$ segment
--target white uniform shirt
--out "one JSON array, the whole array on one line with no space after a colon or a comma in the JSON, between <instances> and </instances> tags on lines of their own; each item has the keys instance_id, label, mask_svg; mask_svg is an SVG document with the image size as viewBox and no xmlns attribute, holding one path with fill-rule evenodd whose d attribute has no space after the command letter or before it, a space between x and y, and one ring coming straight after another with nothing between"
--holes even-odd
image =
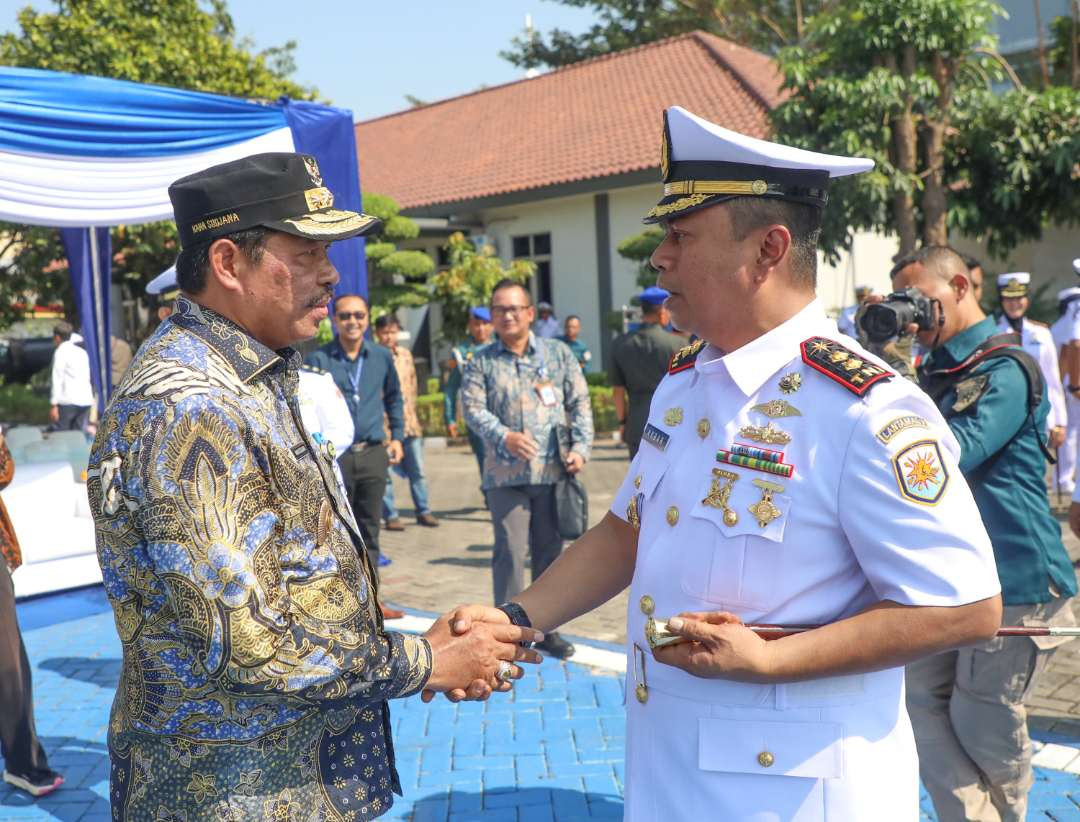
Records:
<instances>
[{"instance_id":1,"label":"white uniform shirt","mask_svg":"<svg viewBox=\"0 0 1080 822\"><path fill-rule=\"evenodd\" d=\"M911 820L918 818L917 756L903 701L903 669L774 685L702 679L653 661L644 637L646 618L639 605L644 594L653 598L657 618L685 611L727 610L752 623L823 624L849 617L884 599L915 606L953 606L985 599L1000 591L991 545L968 486L957 468L959 446L928 396L899 376L875 385L861 398L803 361L799 344L815 335L837 340L838 330L816 300L786 323L726 356L707 346L688 370L666 376L654 394L646 436L611 509L625 521L633 499L640 525L628 617L626 820L662 819ZM737 443L779 451L795 472L788 478L717 461L716 453ZM727 502L738 521L726 525L724 510L704 503L715 491L713 468L736 474ZM751 510L765 494L755 480L782 486L771 498L780 515L763 526ZM739 429L770 424L791 436L788 444L755 443ZM770 417L756 405L783 399L802 415ZM782 393L779 381L790 374L802 379L797 391ZM880 366L880 361L853 346L853 356ZM634 698L636 684L649 688L645 704ZM762 766L765 752L775 759Z\"/></svg>"},{"instance_id":2,"label":"white uniform shirt","mask_svg":"<svg viewBox=\"0 0 1080 822\"><path fill-rule=\"evenodd\" d=\"M857 330L855 324L855 320L860 307L859 304L843 308L837 321L837 325L839 332L853 339L858 339Z\"/></svg>"},{"instance_id":3,"label":"white uniform shirt","mask_svg":"<svg viewBox=\"0 0 1080 822\"><path fill-rule=\"evenodd\" d=\"M1061 380L1059 365L1058 348L1051 329L1024 318L1021 327L1021 347L1036 360L1046 382L1050 408L1047 422L1048 428L1066 427L1068 423L1065 395ZM1002 332L1012 332L1012 328L1005 317L1000 317L998 323L998 329Z\"/></svg>"},{"instance_id":4,"label":"white uniform shirt","mask_svg":"<svg viewBox=\"0 0 1080 822\"><path fill-rule=\"evenodd\" d=\"M1074 340L1080 340L1080 300L1076 300L1067 306L1065 312L1050 326L1050 333L1055 345L1055 351L1059 358L1063 347Z\"/></svg>"},{"instance_id":5,"label":"white uniform shirt","mask_svg":"<svg viewBox=\"0 0 1080 822\"><path fill-rule=\"evenodd\" d=\"M81 336L74 334L69 339L61 343L55 350L52 364L50 405L67 405L83 407L92 406L94 402L88 353L84 348L76 343L82 340Z\"/></svg>"},{"instance_id":6,"label":"white uniform shirt","mask_svg":"<svg viewBox=\"0 0 1080 822\"><path fill-rule=\"evenodd\" d=\"M305 426L310 434L319 434L334 445L335 450L338 455L342 454L353 444L354 424L346 401L330 373L313 371L306 367L301 367L299 374L299 401L301 416Z\"/></svg>"}]
</instances>

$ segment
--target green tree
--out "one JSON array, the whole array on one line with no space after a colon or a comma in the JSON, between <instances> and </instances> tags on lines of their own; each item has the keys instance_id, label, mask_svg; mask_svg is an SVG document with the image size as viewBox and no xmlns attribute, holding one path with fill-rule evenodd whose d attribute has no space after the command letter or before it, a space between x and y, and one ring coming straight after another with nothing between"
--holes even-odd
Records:
<instances>
[{"instance_id":1,"label":"green tree","mask_svg":"<svg viewBox=\"0 0 1080 822\"><path fill-rule=\"evenodd\" d=\"M449 237L445 247L449 253L450 267L433 276L434 300L441 305L443 320L443 334L447 339L455 341L464 338L470 309L476 305L488 305L493 287L502 279L509 278L524 284L535 274L535 263L523 260L515 260L505 267L489 245L478 249L460 232L456 232Z\"/></svg>"},{"instance_id":2,"label":"green tree","mask_svg":"<svg viewBox=\"0 0 1080 822\"><path fill-rule=\"evenodd\" d=\"M316 91L292 82L294 41L253 54L251 41L238 38L224 0L201 3L196 0L54 0L55 10L38 11L28 6L18 14L19 31L0 35L0 63L135 81L272 101L284 94L297 99L315 99ZM0 268L0 322L11 317L10 303L26 299L47 302L62 299L71 314L71 296L63 249L56 230L0 223L0 234L19 239L13 249L20 249L8 265ZM139 295L146 282L173 262L178 247L173 222L116 228L112 233L115 281L128 281ZM42 263L61 262L61 267L42 277Z\"/></svg>"},{"instance_id":3,"label":"green tree","mask_svg":"<svg viewBox=\"0 0 1080 822\"><path fill-rule=\"evenodd\" d=\"M626 238L619 243L616 248L617 253L622 257L637 263L638 267L636 278L636 284L643 288L655 285L657 276L649 261L653 253L662 241L664 237L664 232L657 228L648 228L642 232Z\"/></svg>"},{"instance_id":4,"label":"green tree","mask_svg":"<svg viewBox=\"0 0 1080 822\"><path fill-rule=\"evenodd\" d=\"M365 252L368 265L369 291L373 313L391 313L402 307L425 306L431 298L428 280L435 268L435 263L427 253L414 250L398 250L396 243L417 237L420 229L414 221L400 214L398 204L389 197L366 191L363 195L363 206L365 213L378 217L384 222L380 234L369 237L365 245Z\"/></svg>"},{"instance_id":5,"label":"green tree","mask_svg":"<svg viewBox=\"0 0 1080 822\"><path fill-rule=\"evenodd\" d=\"M988 27L1001 8L987 0L842 0L808 21L802 44L782 50L779 59L790 96L772 115L781 141L817 150L872 157L877 164L873 172L841 180L832 187L821 244L832 255L849 244L854 229L895 231L903 254L922 243L947 244L950 226L986 239L993 253L1001 255L1023 240L1038 238L1046 222L1074 223L1077 218L1077 120L1080 98L1075 89L1052 88L1040 94L1018 87L997 96L991 89L992 82L1006 74L1018 85L1015 75L996 52Z\"/></svg>"},{"instance_id":6,"label":"green tree","mask_svg":"<svg viewBox=\"0 0 1080 822\"><path fill-rule=\"evenodd\" d=\"M802 36L807 18L829 5L828 0L557 0L563 5L593 10L599 21L580 35L556 28L543 35L527 30L512 40L510 49L499 53L503 58L522 68L553 68L695 30L703 30L769 53L798 41Z\"/></svg>"}]
</instances>

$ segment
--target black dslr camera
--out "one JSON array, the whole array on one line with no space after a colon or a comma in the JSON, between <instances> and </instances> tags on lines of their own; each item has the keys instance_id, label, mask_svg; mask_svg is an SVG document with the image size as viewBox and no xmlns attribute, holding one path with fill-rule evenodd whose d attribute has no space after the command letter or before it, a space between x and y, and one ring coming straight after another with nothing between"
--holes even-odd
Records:
<instances>
[{"instance_id":1,"label":"black dslr camera","mask_svg":"<svg viewBox=\"0 0 1080 822\"><path fill-rule=\"evenodd\" d=\"M920 331L931 330L943 323L944 316L940 309L940 302L927 297L914 287L890 293L882 302L868 305L863 312L859 322L869 341L875 343L879 343L904 335L906 331L906 326L913 323L917 324ZM934 302L939 304L937 315L935 319Z\"/></svg>"}]
</instances>

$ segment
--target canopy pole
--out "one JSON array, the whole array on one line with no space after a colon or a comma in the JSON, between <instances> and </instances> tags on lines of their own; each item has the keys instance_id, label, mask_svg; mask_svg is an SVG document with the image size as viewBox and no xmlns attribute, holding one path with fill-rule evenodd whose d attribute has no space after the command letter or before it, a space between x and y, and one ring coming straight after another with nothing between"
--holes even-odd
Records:
<instances>
[{"instance_id":1,"label":"canopy pole","mask_svg":"<svg viewBox=\"0 0 1080 822\"><path fill-rule=\"evenodd\" d=\"M111 366L107 354L106 326L104 321L98 239L96 227L90 226L89 231L90 249L95 326L97 330L99 381L102 393L99 403L103 408L108 398L108 382L105 370Z\"/></svg>"}]
</instances>

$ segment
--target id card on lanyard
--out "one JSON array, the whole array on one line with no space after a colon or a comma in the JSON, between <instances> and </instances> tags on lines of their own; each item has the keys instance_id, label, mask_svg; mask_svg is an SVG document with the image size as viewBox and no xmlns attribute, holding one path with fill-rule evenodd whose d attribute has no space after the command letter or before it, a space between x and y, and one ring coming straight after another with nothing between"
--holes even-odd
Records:
<instances>
[{"instance_id":1,"label":"id card on lanyard","mask_svg":"<svg viewBox=\"0 0 1080 822\"><path fill-rule=\"evenodd\" d=\"M534 387L540 401L545 407L554 407L557 403L557 398L554 386L548 375L548 371L546 367L546 358L542 342L537 339L537 349L540 355L541 363L538 372L538 380Z\"/></svg>"}]
</instances>

